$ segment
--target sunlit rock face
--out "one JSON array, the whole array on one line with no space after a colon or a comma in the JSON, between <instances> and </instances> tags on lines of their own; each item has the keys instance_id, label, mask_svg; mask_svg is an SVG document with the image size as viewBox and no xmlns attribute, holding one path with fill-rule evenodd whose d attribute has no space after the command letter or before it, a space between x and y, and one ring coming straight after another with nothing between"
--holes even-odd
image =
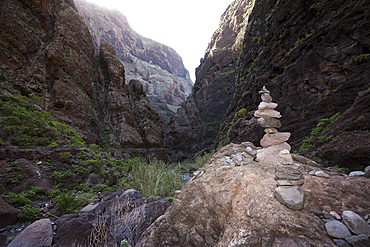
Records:
<instances>
[{"instance_id":1,"label":"sunlit rock face","mask_svg":"<svg viewBox=\"0 0 370 247\"><path fill-rule=\"evenodd\" d=\"M106 40L115 47L117 57L124 63L127 82L133 79L140 81L143 85L144 90L148 96L154 96L169 105L175 106L179 106L184 99L190 94L193 83L190 78L189 73L184 66L181 58L174 49L142 36L134 31L130 26L125 16L116 10L110 10L82 0L75 1L80 14L82 15L88 27L94 42L96 51L97 52L102 41Z\"/></svg>"}]
</instances>

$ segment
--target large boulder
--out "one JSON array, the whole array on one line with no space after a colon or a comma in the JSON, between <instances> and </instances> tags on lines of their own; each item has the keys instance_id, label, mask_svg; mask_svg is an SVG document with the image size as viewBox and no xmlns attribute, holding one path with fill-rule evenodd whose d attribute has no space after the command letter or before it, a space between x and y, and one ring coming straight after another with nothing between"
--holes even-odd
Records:
<instances>
[{"instance_id":1,"label":"large boulder","mask_svg":"<svg viewBox=\"0 0 370 247\"><path fill-rule=\"evenodd\" d=\"M311 210L342 212L346 210L352 210L361 215L365 215L370 205L370 182L365 178L358 178L346 179L344 174L333 172L329 169L322 168L330 177L326 178L311 176L304 172L305 182L301 188L305 193L306 200L303 209L299 211L287 208L274 198L274 192L276 187L275 174L275 165L255 162L225 170L223 166L224 156L219 150L204 167L199 170L204 172L187 183L178 195L174 199L172 206L149 228L145 231L137 246L295 246L336 246L331 237L327 235L324 223L320 218L310 213ZM305 170L309 170L310 166L305 166Z\"/></svg>"},{"instance_id":2,"label":"large boulder","mask_svg":"<svg viewBox=\"0 0 370 247\"><path fill-rule=\"evenodd\" d=\"M20 210L13 207L4 201L0 195L0 220L1 218L0 225L0 230L8 225L10 225L16 223L17 219L17 216L20 211Z\"/></svg>"},{"instance_id":3,"label":"large boulder","mask_svg":"<svg viewBox=\"0 0 370 247\"><path fill-rule=\"evenodd\" d=\"M51 222L49 219L42 219L35 222L30 225L17 236L8 246L9 247L34 247L36 246L41 247L51 247L52 242L53 238L53 234Z\"/></svg>"}]
</instances>

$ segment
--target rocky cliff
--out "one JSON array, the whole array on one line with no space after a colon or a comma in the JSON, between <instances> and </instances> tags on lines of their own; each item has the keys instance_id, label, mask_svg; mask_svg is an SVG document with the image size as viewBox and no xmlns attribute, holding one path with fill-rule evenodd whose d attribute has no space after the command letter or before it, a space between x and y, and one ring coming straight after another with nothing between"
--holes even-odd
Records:
<instances>
[{"instance_id":1,"label":"rocky cliff","mask_svg":"<svg viewBox=\"0 0 370 247\"><path fill-rule=\"evenodd\" d=\"M258 146L263 133L252 113L257 109L259 99L258 91L265 85L279 105L278 109L282 114L282 131L292 132L290 143L295 151L299 151L307 155L316 154L325 162L331 165L349 166L346 157L356 157L356 164L350 169L363 168L367 163L366 158L369 154L369 148L367 143L369 127L368 108L366 103L353 103L365 102L366 92L370 87L369 81L370 51L368 22L369 18L369 7L366 1L347 2L339 1L301 1L297 2L267 1L234 1L223 16L220 26L222 29L215 33L200 66L197 70L197 79L192 96L201 119L205 123L221 121L220 130L212 127L212 131L218 132L213 148L232 142L251 141ZM242 27L243 38L239 54L228 53L228 48L238 44L227 31L232 24ZM244 6L241 10L235 9L236 16L229 25L223 25L228 16L228 11L233 10L232 6ZM336 118L338 112L346 116ZM199 151L208 145L199 145ZM224 49L212 49L218 45ZM334 131L333 126L340 128ZM348 140L348 136L356 137ZM349 119L359 119L354 122ZM339 150L349 150L344 153ZM219 113L216 118L214 113Z\"/></svg>"},{"instance_id":2,"label":"rocky cliff","mask_svg":"<svg viewBox=\"0 0 370 247\"><path fill-rule=\"evenodd\" d=\"M88 28L78 12L73 1L50 1L41 2L25 1L11 1L1 2L1 21L0 46L1 94L1 108L2 118L1 145L32 146L42 146L59 147L69 145L73 142L75 146L93 143L114 146L121 149L129 157L150 155L166 160L166 152L161 148L163 144L162 121L156 110L151 106L140 82L133 80L127 85L124 64L117 58L115 48L106 41L100 48L99 55L94 54L94 44Z\"/></svg>"},{"instance_id":3,"label":"rocky cliff","mask_svg":"<svg viewBox=\"0 0 370 247\"><path fill-rule=\"evenodd\" d=\"M236 0L227 8L221 17L219 28L215 31L203 57L200 62L200 66L196 70L196 81L189 99L182 104L183 109L177 112L175 116L171 119L170 128L166 135L166 144L172 155L174 160L192 157L194 153L196 153L201 150L207 150L214 142L226 111L234 94L235 88L233 81L235 76L236 63L242 48L242 42L245 28L248 23L248 18L253 8L254 1ZM184 118L192 119L188 127L184 126ZM195 119L192 112L196 112L199 116Z\"/></svg>"},{"instance_id":4,"label":"rocky cliff","mask_svg":"<svg viewBox=\"0 0 370 247\"><path fill-rule=\"evenodd\" d=\"M102 41L105 40L112 44L116 50L117 56L123 63L125 67L127 81L134 79L141 82L147 95L154 96L153 101L164 100L168 105L175 106L179 106L186 96L190 94L193 82L190 79L189 73L184 66L181 58L172 48L144 37L135 32L130 26L125 16L117 10L110 10L82 0L77 0L76 6L83 17L91 33L97 52Z\"/></svg>"},{"instance_id":5,"label":"rocky cliff","mask_svg":"<svg viewBox=\"0 0 370 247\"><path fill-rule=\"evenodd\" d=\"M364 92L358 96L359 92L370 89L369 68L370 64L369 55L369 7L366 1L347 2L343 1L318 2L314 1L286 2L276 1L270 2L258 1L255 5L245 32L242 52L237 67L235 81L236 91L225 117L223 126L218 137L218 141L240 142L244 140L248 140L258 144L258 138L254 134L250 135L250 130L254 128L253 119L249 113L257 109L259 98L257 93L264 84L271 89L273 98L278 100L278 109L282 114L281 122L284 127L281 131L288 131L292 133L290 140L293 150L312 151L333 147L341 143L336 150L343 150L350 149L353 156L356 152L363 159L369 154L366 142L368 135L369 125L360 121L343 123L344 118L330 118L339 112L343 114L348 110L346 117L359 119L368 118L366 105L361 104L362 112L350 110L357 97L366 97ZM321 131L331 120L334 125L343 127L332 135L319 136ZM335 161L322 150L320 156L333 165L338 164L343 166L345 162ZM362 132L356 134L358 142L347 142L345 136L357 131ZM244 115L238 114L243 107L248 114ZM364 168L364 162L356 168ZM337 152L334 156L340 157Z\"/></svg>"}]
</instances>

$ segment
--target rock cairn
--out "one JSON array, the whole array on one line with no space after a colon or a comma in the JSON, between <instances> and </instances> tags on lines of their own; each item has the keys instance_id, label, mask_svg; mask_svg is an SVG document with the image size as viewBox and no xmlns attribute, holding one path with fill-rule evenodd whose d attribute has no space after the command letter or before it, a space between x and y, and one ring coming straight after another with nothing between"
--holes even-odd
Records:
<instances>
[{"instance_id":1,"label":"rock cairn","mask_svg":"<svg viewBox=\"0 0 370 247\"><path fill-rule=\"evenodd\" d=\"M276 165L276 172L275 174L277 181L278 186L275 190L275 198L282 204L291 209L295 210L299 210L303 209L305 201L305 194L304 190L300 187L304 182L304 178L302 174L304 169L302 165L294 163L291 155L288 150L281 150L278 156L278 161Z\"/></svg>"},{"instance_id":2,"label":"rock cairn","mask_svg":"<svg viewBox=\"0 0 370 247\"><path fill-rule=\"evenodd\" d=\"M260 92L262 101L258 107L258 110L253 115L258 118L257 120L260 125L265 128L266 133L260 142L260 143L263 148L264 149L258 150L256 161L261 162L275 164L277 163L277 156L281 150L286 150L290 151L291 149L290 145L286 142L289 138L291 134L288 132L278 132L277 128L281 128L281 123L279 119L281 116L279 111L273 110L279 105L272 102L272 98L269 91L264 87Z\"/></svg>"}]
</instances>

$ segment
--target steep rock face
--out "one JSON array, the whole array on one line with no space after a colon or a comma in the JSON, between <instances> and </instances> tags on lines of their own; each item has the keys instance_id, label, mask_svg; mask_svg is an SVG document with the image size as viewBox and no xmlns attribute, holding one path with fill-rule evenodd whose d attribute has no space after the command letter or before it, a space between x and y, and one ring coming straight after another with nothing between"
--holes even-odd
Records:
<instances>
[{"instance_id":1,"label":"steep rock face","mask_svg":"<svg viewBox=\"0 0 370 247\"><path fill-rule=\"evenodd\" d=\"M42 116L54 116L46 129L53 130L62 123L70 126L80 134L87 143L110 144L122 149L125 157L130 158L134 156L154 156L163 160L167 160L166 150L162 149L163 141L163 134L160 127L162 123L160 116L150 104L140 83L132 81L129 85L125 85L126 80L124 64L116 57L114 47L107 42L102 47L99 57L94 54L94 45L87 26L78 12L73 1L46 1L38 2L13 0L1 2L0 35L0 72L2 106L8 106L4 99L20 101L19 96L13 97L12 93L16 94L15 88L25 97L24 101L37 101L37 105L30 106L24 116L33 116L29 119L42 123ZM40 126L35 126L39 128L21 131L36 132L30 136L47 137L49 142L57 145L68 145L68 140L59 140L53 133L40 133ZM21 139L20 145L27 144L28 136ZM11 136L6 141L11 144ZM4 125L0 132L4 134ZM0 145L5 145L3 139ZM68 129L68 133L75 133ZM54 123L54 119L60 123Z\"/></svg>"},{"instance_id":2,"label":"steep rock face","mask_svg":"<svg viewBox=\"0 0 370 247\"><path fill-rule=\"evenodd\" d=\"M278 131L288 131L292 133L289 142L294 150L298 150L305 137L309 137L313 128L324 118L328 118L339 112L343 113L353 105L357 96L358 92L369 89L370 43L369 17L370 9L366 1L350 2L338 0L329 2L305 1L272 1L268 2L260 1L256 3L250 16L243 43L244 47L237 66L235 81L236 88L234 97L226 114L222 128L216 142L232 142L253 141L257 146L260 137L256 135L250 135L254 120L253 116L249 114L239 116L238 112L245 107L245 112L250 113L256 110L260 101L258 92L265 84L279 105L277 109L282 115L281 122L283 127ZM343 125L336 124L345 130L370 130L365 124L359 127L356 123L348 122L344 123L342 118ZM351 153L367 154L368 147L353 144ZM345 117L351 119L362 118L362 112L352 111L353 115ZM250 121L248 126L237 124L241 121ZM322 158L331 159L331 155L324 155L325 151L322 151ZM322 149L334 147L334 141L332 146L324 145ZM355 159L366 159L363 155ZM364 133L362 140L369 134ZM338 155L336 161L340 160Z\"/></svg>"},{"instance_id":3,"label":"steep rock face","mask_svg":"<svg viewBox=\"0 0 370 247\"><path fill-rule=\"evenodd\" d=\"M124 63L128 80L135 79L140 81L144 86L145 92L149 95L153 95L164 100L168 105L180 105L181 103L191 91L192 83L189 76L189 73L184 66L181 58L174 49L144 37L135 32L130 26L126 17L116 10L110 10L82 0L78 0L76 5L88 26L94 42L96 49L98 49L102 41L106 40L114 46L117 52L117 57Z\"/></svg>"},{"instance_id":4,"label":"steep rock face","mask_svg":"<svg viewBox=\"0 0 370 247\"><path fill-rule=\"evenodd\" d=\"M102 114L102 119L105 128L111 129L111 133L105 133L109 138L109 145L123 148L142 149L161 149L163 142L163 133L161 129L162 121L158 113L150 104L143 89L142 84L136 80L131 80L129 84L125 84L125 75L124 67L120 60L116 57L114 46L104 40L100 46L99 58L102 74L101 83L98 88L99 94L103 96L102 98L97 98L99 107ZM165 150L159 150L163 159L166 160Z\"/></svg>"},{"instance_id":5,"label":"steep rock face","mask_svg":"<svg viewBox=\"0 0 370 247\"><path fill-rule=\"evenodd\" d=\"M274 197L274 191L276 187L275 174L275 165L253 162L247 165L237 166L231 169L225 170L223 166L226 158L223 151L218 151L201 170L197 177L186 184L179 195L175 197L173 203L166 213L145 231L137 246L337 246L334 242L326 233L324 220L308 212L315 210L335 211L339 214L346 210L351 210L362 216L367 215L370 204L369 195L370 180L363 178L355 178L349 179L337 169L325 170L330 176L329 178L315 177L304 173L305 182L302 188L306 194L306 201L302 211L292 210L279 203ZM232 146L236 149L244 150L246 146L242 144ZM305 165L306 170L311 166Z\"/></svg>"},{"instance_id":6,"label":"steep rock face","mask_svg":"<svg viewBox=\"0 0 370 247\"><path fill-rule=\"evenodd\" d=\"M222 15L219 27L214 33L199 67L195 70L197 78L191 96L187 99L188 103L183 104L187 109L177 112L175 117L171 118L171 127L183 125L179 120L182 121L183 116L177 116L187 112L190 107L194 107L190 112L199 112L200 120L197 125L198 126L195 130L193 125L172 129L166 134L167 142L167 146L170 150L174 149L187 155L188 159L194 153L207 148L213 143L216 136L225 113L233 96L235 89L233 82L235 74L236 63L240 52L242 48L242 41L244 34L244 29L248 22L248 17L254 5L254 1L246 0L235 0ZM176 139L177 145L173 146L171 139Z\"/></svg>"},{"instance_id":7,"label":"steep rock face","mask_svg":"<svg viewBox=\"0 0 370 247\"><path fill-rule=\"evenodd\" d=\"M93 44L87 28L82 19L73 7L75 5L57 1L8 1L2 3L0 23L1 27L0 39L2 44L0 48L0 68L2 72L2 79L6 81L12 81L14 88L18 89L24 96L40 96L43 101L44 109L52 113L60 122L68 124L75 128L79 128L79 132L87 142L94 142L98 140L98 120L93 108L91 99L92 93L91 83L93 75L92 68Z\"/></svg>"},{"instance_id":8,"label":"steep rock face","mask_svg":"<svg viewBox=\"0 0 370 247\"><path fill-rule=\"evenodd\" d=\"M370 148L370 90L369 90L359 92L354 104L328 126L325 129L317 138L315 142L316 145L321 148L318 152L319 157L326 160L329 164L333 166L337 165L341 167L347 167L351 170L364 170L369 164ZM319 142L321 137L329 141L326 143Z\"/></svg>"}]
</instances>

